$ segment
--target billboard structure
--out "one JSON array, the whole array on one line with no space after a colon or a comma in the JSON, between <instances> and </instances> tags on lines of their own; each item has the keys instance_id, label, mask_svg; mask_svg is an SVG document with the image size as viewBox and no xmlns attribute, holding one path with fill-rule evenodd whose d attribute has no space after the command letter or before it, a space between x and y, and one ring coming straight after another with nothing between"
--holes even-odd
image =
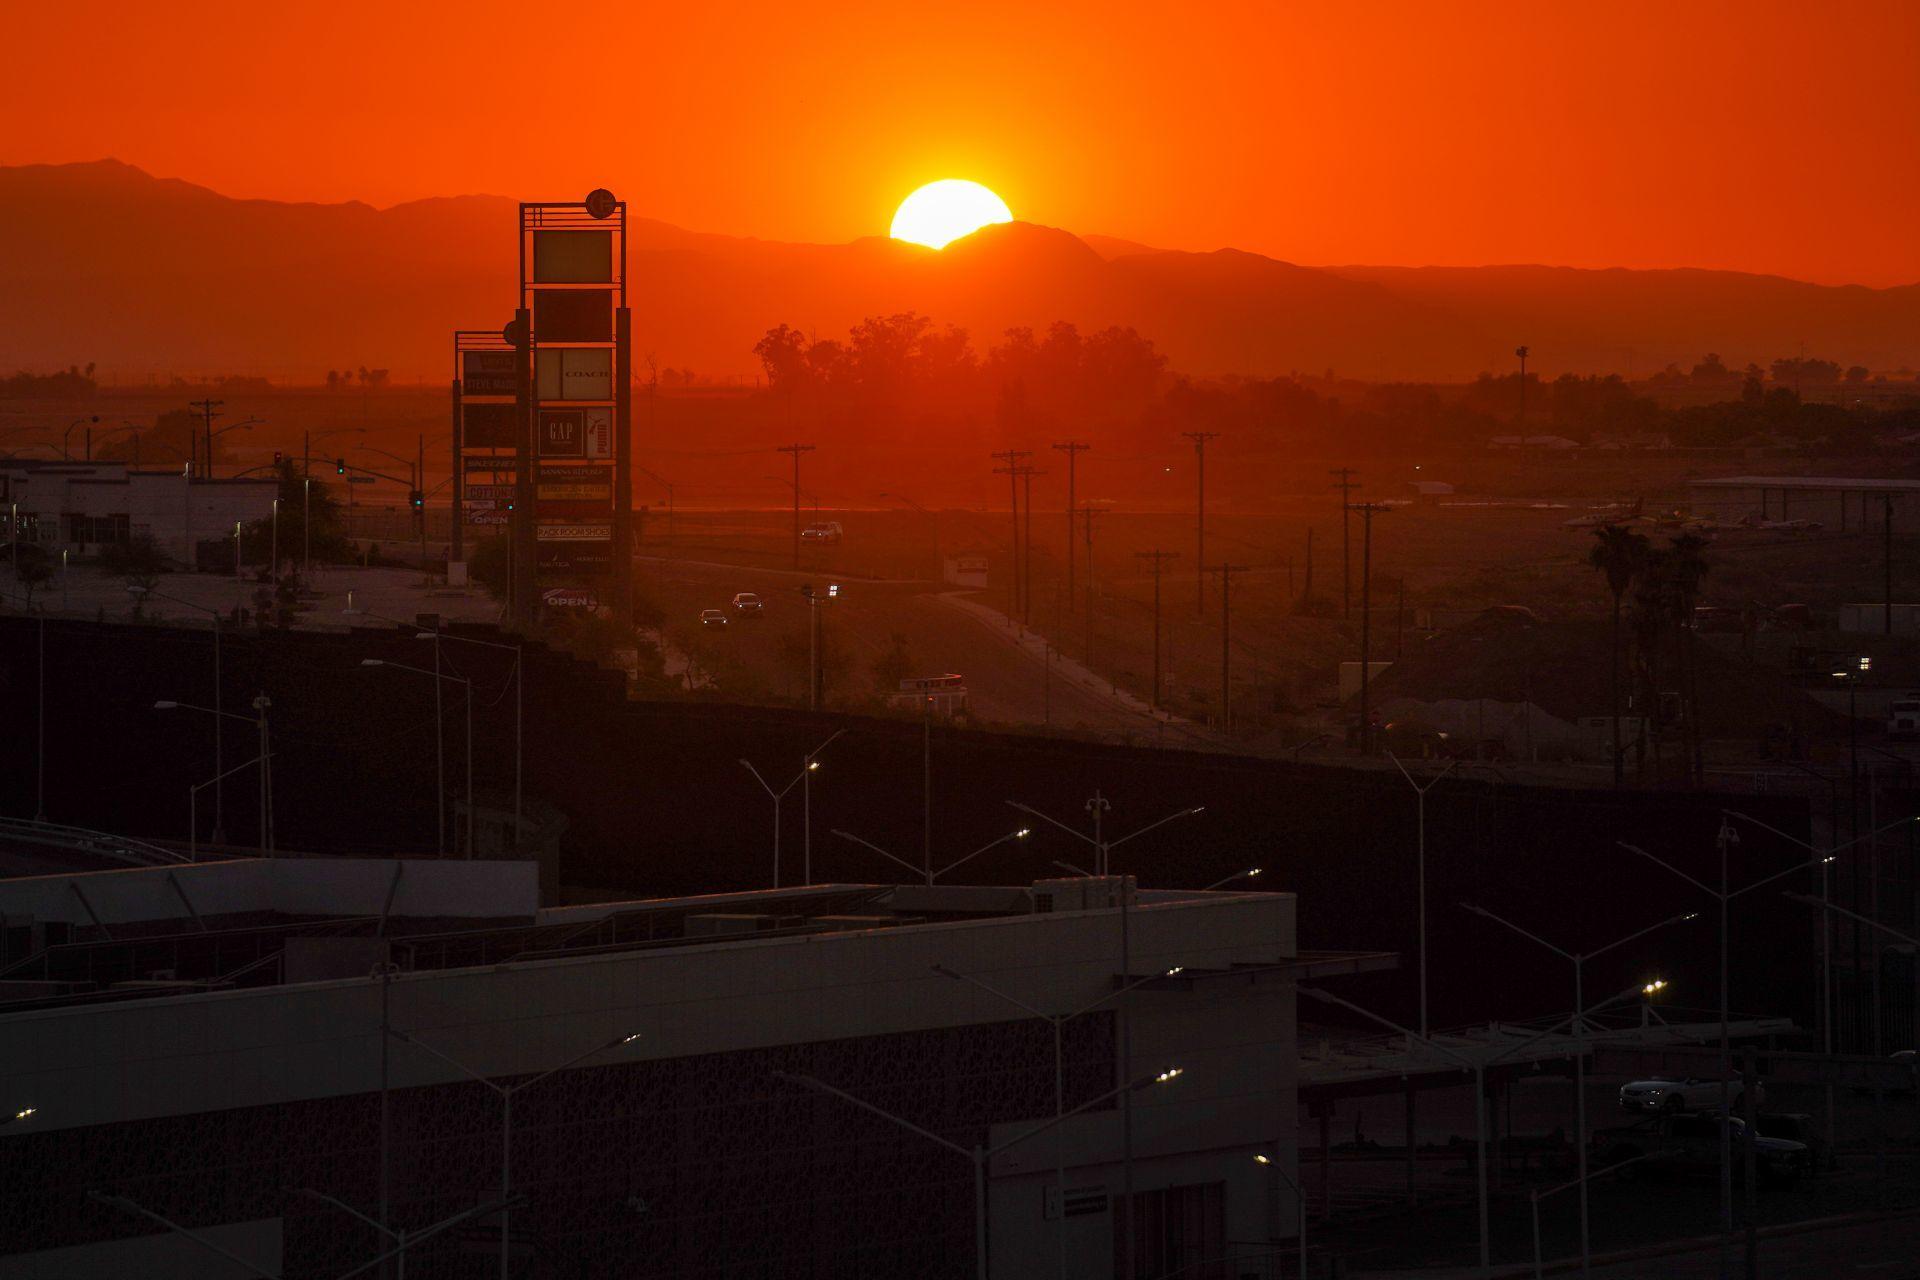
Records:
<instances>
[{"instance_id":1,"label":"billboard structure","mask_svg":"<svg viewBox=\"0 0 1920 1280\"><path fill-rule=\"evenodd\" d=\"M500 330L455 330L454 335L454 375L452 383L452 513L451 560L465 561L468 541L501 532L511 524L512 499L521 441L515 349Z\"/></svg>"},{"instance_id":2,"label":"billboard structure","mask_svg":"<svg viewBox=\"0 0 1920 1280\"><path fill-rule=\"evenodd\" d=\"M517 455L529 463L513 470L512 537L515 582L528 585L513 595L514 617L522 624L532 623L540 607L577 607L580 600L608 601L623 622L632 618L631 459L631 344L626 275L626 203L598 189L581 202L520 204L520 296L515 318L502 337L512 360Z\"/></svg>"}]
</instances>

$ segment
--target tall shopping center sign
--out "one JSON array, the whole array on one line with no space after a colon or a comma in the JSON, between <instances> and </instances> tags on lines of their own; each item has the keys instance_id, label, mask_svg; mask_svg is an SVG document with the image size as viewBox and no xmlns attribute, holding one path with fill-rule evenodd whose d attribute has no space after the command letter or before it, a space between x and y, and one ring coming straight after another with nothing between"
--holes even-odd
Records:
<instances>
[{"instance_id":1,"label":"tall shopping center sign","mask_svg":"<svg viewBox=\"0 0 1920 1280\"><path fill-rule=\"evenodd\" d=\"M467 330L455 333L455 538L503 527L511 538L511 607L517 623L532 624L544 600L574 609L589 601L612 606L618 619L632 618L631 457L631 328L626 279L626 203L598 189L581 202L519 205L519 300L513 320L498 337Z\"/></svg>"}]
</instances>

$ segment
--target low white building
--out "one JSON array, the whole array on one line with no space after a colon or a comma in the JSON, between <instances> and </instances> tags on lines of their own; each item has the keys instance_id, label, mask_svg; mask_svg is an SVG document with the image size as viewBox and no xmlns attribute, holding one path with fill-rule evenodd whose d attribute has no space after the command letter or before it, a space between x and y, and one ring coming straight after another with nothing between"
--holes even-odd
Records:
<instances>
[{"instance_id":1,"label":"low white building","mask_svg":"<svg viewBox=\"0 0 1920 1280\"><path fill-rule=\"evenodd\" d=\"M20 535L53 551L68 550L77 555L92 555L104 545L149 535L165 554L184 563L192 563L194 543L230 537L237 522L249 523L270 518L279 483L271 477L234 479L189 478L182 470L130 469L126 463L0 459L0 530L11 540L17 525Z\"/></svg>"},{"instance_id":2,"label":"low white building","mask_svg":"<svg viewBox=\"0 0 1920 1280\"><path fill-rule=\"evenodd\" d=\"M504 1242L517 1275L973 1276L982 1241L993 1276L1113 1277L1130 1221L1138 1275L1260 1275L1298 1229L1295 980L1388 966L1391 956L1301 954L1291 893L1141 892L1116 877L1003 887L841 885L540 910L533 863L289 859L164 867L0 882L12 961L0 961L0 1112L33 1111L0 1131L10 1194L0 1200L0 1276L246 1275L136 1212L157 1214L276 1275L338 1275L375 1258L383 1241L321 1195L413 1231L514 1194ZM500 1216L489 1210L424 1245L410 1259L424 1274L492 1274L502 1247ZM524 1085L507 1114L499 1093L476 1079Z\"/></svg>"}]
</instances>

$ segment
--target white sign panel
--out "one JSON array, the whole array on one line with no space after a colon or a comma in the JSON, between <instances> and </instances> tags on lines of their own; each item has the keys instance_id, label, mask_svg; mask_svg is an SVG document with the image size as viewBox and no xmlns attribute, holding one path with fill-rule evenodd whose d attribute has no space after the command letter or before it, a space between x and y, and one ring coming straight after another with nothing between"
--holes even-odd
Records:
<instances>
[{"instance_id":1,"label":"white sign panel","mask_svg":"<svg viewBox=\"0 0 1920 1280\"><path fill-rule=\"evenodd\" d=\"M612 350L604 348L549 348L538 349L536 353L536 394L541 401L577 400L609 400L613 399Z\"/></svg>"}]
</instances>

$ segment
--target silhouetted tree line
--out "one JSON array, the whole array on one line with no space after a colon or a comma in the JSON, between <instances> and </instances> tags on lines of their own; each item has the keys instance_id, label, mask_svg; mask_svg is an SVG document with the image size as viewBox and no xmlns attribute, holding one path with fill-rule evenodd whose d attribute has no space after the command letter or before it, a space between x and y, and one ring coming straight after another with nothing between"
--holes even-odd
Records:
<instances>
[{"instance_id":1,"label":"silhouetted tree line","mask_svg":"<svg viewBox=\"0 0 1920 1280\"><path fill-rule=\"evenodd\" d=\"M0 380L0 398L79 398L92 395L98 389L94 378L95 364L90 362L83 368L75 364L64 371L42 375L21 371Z\"/></svg>"},{"instance_id":2,"label":"silhouetted tree line","mask_svg":"<svg viewBox=\"0 0 1920 1280\"><path fill-rule=\"evenodd\" d=\"M1165 448L1170 431L1216 429L1244 448L1340 441L1356 448L1476 447L1519 426L1520 375L1484 373L1467 385L1185 376L1172 371L1152 341L1131 328L1110 327L1087 335L1063 320L1043 332L1015 327L980 356L966 330L910 312L868 318L841 338L814 338L784 323L769 330L755 346L770 392L812 420L881 425L940 424L954 435L1027 439L1070 426L1112 446ZM1680 379L1725 388L1727 399L1706 405L1669 408L1617 375L1526 377L1524 429L1590 444L1606 441L1703 447L1765 442L1839 451L1869 448L1881 434L1920 430L1920 397L1890 409L1805 402L1792 384L1797 374L1803 387L1868 377L1861 366L1844 374L1836 362L1798 357L1734 371L1711 352Z\"/></svg>"}]
</instances>

